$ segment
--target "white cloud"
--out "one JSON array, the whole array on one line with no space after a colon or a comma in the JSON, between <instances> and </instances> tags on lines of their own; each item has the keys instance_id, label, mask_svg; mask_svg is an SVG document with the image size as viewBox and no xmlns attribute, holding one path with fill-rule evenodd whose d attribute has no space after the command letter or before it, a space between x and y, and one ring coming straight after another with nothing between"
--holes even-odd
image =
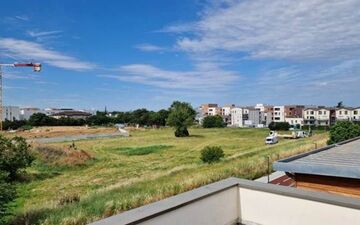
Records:
<instances>
[{"instance_id":1,"label":"white cloud","mask_svg":"<svg viewBox=\"0 0 360 225\"><path fill-rule=\"evenodd\" d=\"M25 21L29 21L29 17L25 15L19 15L14 17L15 19Z\"/></svg>"},{"instance_id":2,"label":"white cloud","mask_svg":"<svg viewBox=\"0 0 360 225\"><path fill-rule=\"evenodd\" d=\"M360 9L360 0L322 0L304 1L282 0L246 0L242 1L227 1L226 6L218 7L222 4L216 4L216 8L208 9L193 27L194 32L192 36L180 38L177 43L179 48L191 52L202 52L218 50L223 50L231 52L242 52L247 54L252 58L260 58L302 60L322 59L327 60L339 60L351 58L360 54Z\"/></svg>"},{"instance_id":3,"label":"white cloud","mask_svg":"<svg viewBox=\"0 0 360 225\"><path fill-rule=\"evenodd\" d=\"M27 61L30 60L37 60L42 63L46 63L53 66L64 69L81 71L85 70L94 69L95 65L91 63L83 61L71 56L68 56L62 53L52 50L47 49L42 45L38 43L10 38L0 38L0 51L2 51L0 55L5 55L10 56L13 58Z\"/></svg>"},{"instance_id":4,"label":"white cloud","mask_svg":"<svg viewBox=\"0 0 360 225\"><path fill-rule=\"evenodd\" d=\"M27 31L27 34L31 36L32 37L39 37L53 35L58 34L63 32L59 30L49 31L38 31L40 32L33 31L29 31L31 30Z\"/></svg>"},{"instance_id":5,"label":"white cloud","mask_svg":"<svg viewBox=\"0 0 360 225\"><path fill-rule=\"evenodd\" d=\"M238 76L235 72L223 70L219 68L214 64L207 63L209 64L197 65L196 70L188 71L165 70L154 66L145 64L134 64L122 66L119 70L122 74L118 76L107 76L109 77L118 79L124 81L133 82L168 89L183 89L196 91L197 90L209 90L211 89L216 92L224 89L238 78Z\"/></svg>"},{"instance_id":6,"label":"white cloud","mask_svg":"<svg viewBox=\"0 0 360 225\"><path fill-rule=\"evenodd\" d=\"M144 43L146 44L140 44L135 46L135 48L139 49L139 50L148 52L157 51L161 51L168 50L164 47L156 46L157 45L148 44Z\"/></svg>"}]
</instances>

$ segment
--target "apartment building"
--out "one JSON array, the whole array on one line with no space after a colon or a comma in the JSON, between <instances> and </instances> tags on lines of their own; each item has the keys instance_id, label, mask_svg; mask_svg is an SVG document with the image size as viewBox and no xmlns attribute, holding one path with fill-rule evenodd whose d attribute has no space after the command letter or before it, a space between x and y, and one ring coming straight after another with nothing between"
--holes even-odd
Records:
<instances>
[{"instance_id":1,"label":"apartment building","mask_svg":"<svg viewBox=\"0 0 360 225\"><path fill-rule=\"evenodd\" d=\"M299 125L301 127L303 124L304 126L304 120L303 118L293 117L286 117L285 120L285 122L289 123L290 125L295 126Z\"/></svg>"},{"instance_id":2,"label":"apartment building","mask_svg":"<svg viewBox=\"0 0 360 225\"><path fill-rule=\"evenodd\" d=\"M221 109L218 105L218 104L209 103L207 104L202 104L200 108L202 112L202 113L204 116L208 116L210 115L212 116L217 115L221 115Z\"/></svg>"},{"instance_id":3,"label":"apartment building","mask_svg":"<svg viewBox=\"0 0 360 225\"><path fill-rule=\"evenodd\" d=\"M231 109L231 126L236 127L243 127L244 123L243 125L243 112L244 112L242 108L236 107L235 107Z\"/></svg>"},{"instance_id":4,"label":"apartment building","mask_svg":"<svg viewBox=\"0 0 360 225\"><path fill-rule=\"evenodd\" d=\"M33 114L38 113L43 113L45 112L38 108L34 108L30 107L28 108L20 108L20 119L23 120L28 120Z\"/></svg>"},{"instance_id":5,"label":"apartment building","mask_svg":"<svg viewBox=\"0 0 360 225\"><path fill-rule=\"evenodd\" d=\"M262 124L261 117L262 119L263 112L260 111L260 109L253 108L251 107L247 107L249 108L244 108L243 113L244 126L251 127L259 127L259 124Z\"/></svg>"},{"instance_id":6,"label":"apartment building","mask_svg":"<svg viewBox=\"0 0 360 225\"><path fill-rule=\"evenodd\" d=\"M357 107L353 109L353 112L352 117L353 115L352 120L355 121L360 121L360 107Z\"/></svg>"},{"instance_id":7,"label":"apartment building","mask_svg":"<svg viewBox=\"0 0 360 225\"><path fill-rule=\"evenodd\" d=\"M273 109L273 121L276 122L285 122L285 106L274 106Z\"/></svg>"},{"instance_id":8,"label":"apartment building","mask_svg":"<svg viewBox=\"0 0 360 225\"><path fill-rule=\"evenodd\" d=\"M353 114L355 110L354 108L348 107L344 107L340 108L337 108L335 112L336 118L336 120L346 120L351 121L353 118Z\"/></svg>"},{"instance_id":9,"label":"apartment building","mask_svg":"<svg viewBox=\"0 0 360 225\"><path fill-rule=\"evenodd\" d=\"M306 125L324 126L328 126L332 124L331 116L332 114L332 109L330 108L320 107L316 108L314 107L312 108L305 108L303 112L303 117L305 126Z\"/></svg>"},{"instance_id":10,"label":"apartment building","mask_svg":"<svg viewBox=\"0 0 360 225\"><path fill-rule=\"evenodd\" d=\"M8 120L11 121L20 120L20 108L17 106L3 106L2 119L2 121Z\"/></svg>"},{"instance_id":11,"label":"apartment building","mask_svg":"<svg viewBox=\"0 0 360 225\"><path fill-rule=\"evenodd\" d=\"M231 109L235 107L235 104L228 104L230 105L226 105L222 107L221 108L221 115L224 116L230 116L231 112Z\"/></svg>"},{"instance_id":12,"label":"apartment building","mask_svg":"<svg viewBox=\"0 0 360 225\"><path fill-rule=\"evenodd\" d=\"M302 114L305 107L304 105L285 105L284 108L284 114L285 118L302 118Z\"/></svg>"}]
</instances>

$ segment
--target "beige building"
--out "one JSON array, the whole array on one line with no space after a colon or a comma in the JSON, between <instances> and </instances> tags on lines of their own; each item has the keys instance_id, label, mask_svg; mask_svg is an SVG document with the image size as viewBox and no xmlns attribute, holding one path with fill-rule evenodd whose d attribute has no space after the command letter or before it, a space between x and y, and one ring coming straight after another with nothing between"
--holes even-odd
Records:
<instances>
[{"instance_id":1,"label":"beige building","mask_svg":"<svg viewBox=\"0 0 360 225\"><path fill-rule=\"evenodd\" d=\"M336 120L346 120L351 121L353 118L354 108L347 107L343 107L341 108L337 108L336 111Z\"/></svg>"},{"instance_id":2,"label":"beige building","mask_svg":"<svg viewBox=\"0 0 360 225\"><path fill-rule=\"evenodd\" d=\"M303 117L305 126L306 125L326 126L328 126L330 125L330 123L331 109L323 107L317 108L313 107L315 108L305 108L303 112Z\"/></svg>"}]
</instances>

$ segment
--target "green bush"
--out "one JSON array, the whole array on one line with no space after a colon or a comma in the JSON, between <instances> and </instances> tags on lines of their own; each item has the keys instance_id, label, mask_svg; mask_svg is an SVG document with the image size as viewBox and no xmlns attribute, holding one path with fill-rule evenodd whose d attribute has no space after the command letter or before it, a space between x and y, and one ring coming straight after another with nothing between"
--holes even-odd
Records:
<instances>
[{"instance_id":1,"label":"green bush","mask_svg":"<svg viewBox=\"0 0 360 225\"><path fill-rule=\"evenodd\" d=\"M330 137L327 143L329 144L333 144L347 140L353 138L360 136L360 125L354 123L349 121L338 121L337 123L330 128L330 131L329 135Z\"/></svg>"},{"instance_id":2,"label":"green bush","mask_svg":"<svg viewBox=\"0 0 360 225\"><path fill-rule=\"evenodd\" d=\"M4 172L5 171L0 171L0 225L5 224L7 223L6 218L6 217L8 214L8 203L12 201L15 197L15 190L13 186L8 182L8 173Z\"/></svg>"},{"instance_id":3,"label":"green bush","mask_svg":"<svg viewBox=\"0 0 360 225\"><path fill-rule=\"evenodd\" d=\"M21 137L16 137L9 139L4 137L0 135L0 170L8 173L11 180L14 180L19 170L27 167L31 164L34 159L30 152L30 147L27 143L25 139Z\"/></svg>"},{"instance_id":4,"label":"green bush","mask_svg":"<svg viewBox=\"0 0 360 225\"><path fill-rule=\"evenodd\" d=\"M180 127L176 128L175 132L175 136L178 137L185 137L189 136L189 131L188 133L187 127Z\"/></svg>"},{"instance_id":5,"label":"green bush","mask_svg":"<svg viewBox=\"0 0 360 225\"><path fill-rule=\"evenodd\" d=\"M204 128L222 128L226 126L226 124L224 122L222 117L218 115L214 116L208 116L203 119L203 124L202 124Z\"/></svg>"},{"instance_id":6,"label":"green bush","mask_svg":"<svg viewBox=\"0 0 360 225\"><path fill-rule=\"evenodd\" d=\"M203 162L208 163L213 163L219 161L223 156L224 158L224 153L221 147L217 146L208 146L204 148L203 148L201 152L201 157L200 157Z\"/></svg>"},{"instance_id":7,"label":"green bush","mask_svg":"<svg viewBox=\"0 0 360 225\"><path fill-rule=\"evenodd\" d=\"M285 131L289 130L290 126L291 125L287 122L271 122L268 127L270 130L281 131Z\"/></svg>"}]
</instances>

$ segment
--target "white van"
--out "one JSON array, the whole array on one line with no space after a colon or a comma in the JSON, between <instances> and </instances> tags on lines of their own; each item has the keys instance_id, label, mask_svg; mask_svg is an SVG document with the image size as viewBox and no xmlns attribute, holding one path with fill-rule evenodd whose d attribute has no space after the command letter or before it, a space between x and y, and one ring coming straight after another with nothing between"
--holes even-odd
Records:
<instances>
[{"instance_id":1,"label":"white van","mask_svg":"<svg viewBox=\"0 0 360 225\"><path fill-rule=\"evenodd\" d=\"M268 136L267 138L266 136L265 143L266 144L275 144L279 141L278 140L276 136Z\"/></svg>"}]
</instances>

